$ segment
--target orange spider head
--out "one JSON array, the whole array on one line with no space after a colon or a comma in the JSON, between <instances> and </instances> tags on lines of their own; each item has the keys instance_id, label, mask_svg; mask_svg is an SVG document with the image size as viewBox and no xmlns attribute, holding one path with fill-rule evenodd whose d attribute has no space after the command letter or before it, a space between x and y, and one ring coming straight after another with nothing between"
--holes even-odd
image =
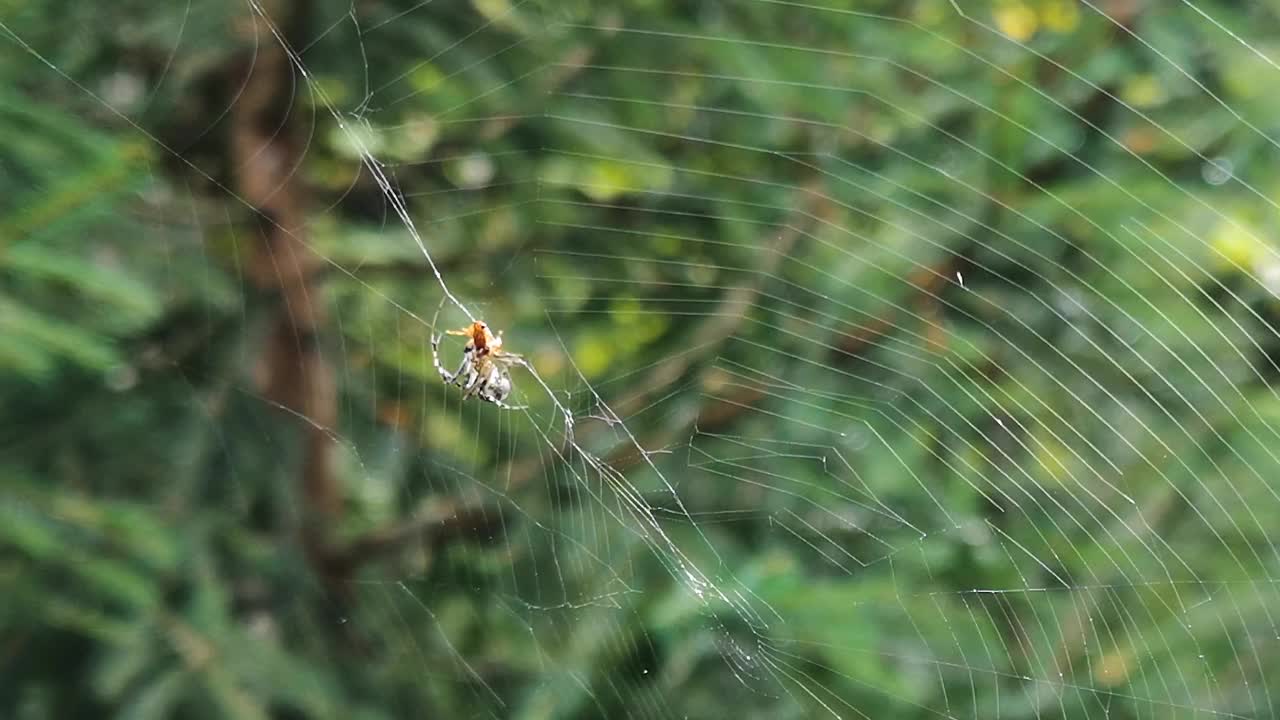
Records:
<instances>
[{"instance_id":1,"label":"orange spider head","mask_svg":"<svg viewBox=\"0 0 1280 720\"><path fill-rule=\"evenodd\" d=\"M477 356L487 354L500 348L502 344L502 340L500 336L493 334L485 322L476 320L470 325L459 330L449 331L450 334L463 336L469 338L469 343L475 350Z\"/></svg>"}]
</instances>

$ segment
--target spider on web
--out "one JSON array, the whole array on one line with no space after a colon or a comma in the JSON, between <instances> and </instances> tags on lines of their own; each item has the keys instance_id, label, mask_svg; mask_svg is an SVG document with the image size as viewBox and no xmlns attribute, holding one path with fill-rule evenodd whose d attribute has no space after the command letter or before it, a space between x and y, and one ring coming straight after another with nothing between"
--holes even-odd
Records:
<instances>
[{"instance_id":1,"label":"spider on web","mask_svg":"<svg viewBox=\"0 0 1280 720\"><path fill-rule=\"evenodd\" d=\"M464 390L464 399L473 396L507 410L521 410L527 406L511 406L505 402L514 387L509 371L512 366L526 366L523 356L504 350L501 332L495 335L484 321L476 320L461 329L447 330L446 334L460 336L468 338L463 351L463 357L457 370L450 373L441 364L438 347L442 336L434 332L439 313L439 306L432 322L431 342L434 366L446 384L457 385Z\"/></svg>"}]
</instances>

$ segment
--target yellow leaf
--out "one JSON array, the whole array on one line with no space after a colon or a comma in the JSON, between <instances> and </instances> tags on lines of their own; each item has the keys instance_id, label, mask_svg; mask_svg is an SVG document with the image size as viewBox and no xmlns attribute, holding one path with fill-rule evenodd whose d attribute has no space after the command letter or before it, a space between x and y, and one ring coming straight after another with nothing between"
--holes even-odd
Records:
<instances>
[{"instance_id":1,"label":"yellow leaf","mask_svg":"<svg viewBox=\"0 0 1280 720\"><path fill-rule=\"evenodd\" d=\"M1004 5L995 11L995 21L998 28L1009 37L1020 42L1029 40L1035 33L1038 28L1039 21L1034 11L1030 8L1020 3Z\"/></svg>"},{"instance_id":2,"label":"yellow leaf","mask_svg":"<svg viewBox=\"0 0 1280 720\"><path fill-rule=\"evenodd\" d=\"M1232 224L1223 222L1211 236L1211 246L1215 251L1215 260L1222 270L1229 270L1238 268L1251 269L1255 263L1266 255L1266 249L1260 240L1244 229Z\"/></svg>"},{"instance_id":3,"label":"yellow leaf","mask_svg":"<svg viewBox=\"0 0 1280 720\"><path fill-rule=\"evenodd\" d=\"M594 200L605 202L615 199L630 190L630 176L626 167L620 164L606 161L592 163L589 169L588 176L582 185L581 190Z\"/></svg>"},{"instance_id":4,"label":"yellow leaf","mask_svg":"<svg viewBox=\"0 0 1280 720\"><path fill-rule=\"evenodd\" d=\"M607 340L596 335L591 335L578 342L574 354L575 362L583 374L588 377L597 376L609 366L613 358L612 346Z\"/></svg>"},{"instance_id":5,"label":"yellow leaf","mask_svg":"<svg viewBox=\"0 0 1280 720\"><path fill-rule=\"evenodd\" d=\"M1167 100L1167 95L1163 86L1155 76L1149 73L1135 74L1124 84L1121 94L1123 99L1130 104L1137 107L1149 107L1163 103Z\"/></svg>"},{"instance_id":6,"label":"yellow leaf","mask_svg":"<svg viewBox=\"0 0 1280 720\"><path fill-rule=\"evenodd\" d=\"M1045 27L1055 32L1066 33L1073 31L1078 25L1080 15L1077 0L1056 0L1043 7L1041 14L1041 19Z\"/></svg>"},{"instance_id":7,"label":"yellow leaf","mask_svg":"<svg viewBox=\"0 0 1280 720\"><path fill-rule=\"evenodd\" d=\"M415 91L422 93L434 90L445 80L445 76L435 65L424 62L413 69L409 76L409 82Z\"/></svg>"}]
</instances>

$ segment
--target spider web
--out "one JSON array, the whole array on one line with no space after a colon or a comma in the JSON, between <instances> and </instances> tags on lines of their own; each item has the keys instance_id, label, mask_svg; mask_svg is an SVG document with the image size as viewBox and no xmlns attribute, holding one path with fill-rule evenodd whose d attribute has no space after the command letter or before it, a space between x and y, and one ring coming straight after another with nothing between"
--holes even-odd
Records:
<instances>
[{"instance_id":1,"label":"spider web","mask_svg":"<svg viewBox=\"0 0 1280 720\"><path fill-rule=\"evenodd\" d=\"M1277 649L1274 516L1277 504L1276 297L1280 263L1265 227L1275 208L1266 161L1278 147L1256 96L1241 89L1232 67L1280 77L1263 39L1276 18L1187 0L1157 12L1122 3L917 3L856 12L833 4L756 0L699 5L680 16L641 4L620 8L436 2L318 5L301 43L269 7L250 1L259 48L283 48L299 82L294 102L312 109L303 158L323 204L308 223L305 244L334 271L325 291L336 321L321 334L342 388L336 421L322 426L341 454L344 486L365 519L421 528L465 523L469 542L409 544L395 559L344 581L351 613L306 622L349 624L420 672L423 695L391 700L404 715L459 712L489 717L1274 717L1270 675ZM430 359L430 334L484 318L532 367L513 371L520 411L504 412L442 388ZM1072 44L1080 27L1127 46L1133 67L1094 62L1100 48ZM7 38L74 84L61 63L6 25ZM240 194L192 164L232 212L245 210ZM1207 62L1177 33L1190 28L1210 50ZM385 50L400 42L423 48L420 61ZM442 365L453 369L461 347L444 343ZM429 327L442 294L448 317ZM100 110L113 101L81 85ZM244 395L281 408L246 384Z\"/></svg>"}]
</instances>

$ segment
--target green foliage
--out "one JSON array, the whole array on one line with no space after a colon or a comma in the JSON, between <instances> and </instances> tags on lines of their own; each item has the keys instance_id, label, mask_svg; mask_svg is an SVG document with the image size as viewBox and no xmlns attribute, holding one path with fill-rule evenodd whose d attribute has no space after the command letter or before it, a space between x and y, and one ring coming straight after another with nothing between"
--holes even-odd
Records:
<instances>
[{"instance_id":1,"label":"green foliage","mask_svg":"<svg viewBox=\"0 0 1280 720\"><path fill-rule=\"evenodd\" d=\"M242 198L248 170L232 158L246 69L280 47L276 35L252 32L256 3L0 4L0 399L5 417L0 436L0 717L737 717L1263 717L1273 708L1275 648L1277 345L1276 162L1267 119L1279 111L1267 38L1278 19L1264 8L1198 3L1252 45L1241 45L1197 13L1111 3L1116 22L1066 0L818 4L753 1L714 3L311 2L264 5L306 70L284 98L308 222L295 230L324 261L309 289L324 318L314 340L337 384L333 423L321 428L343 509L319 514L306 494L311 422L267 390L273 331L301 310L254 273L265 255L283 286L290 257L259 252L272 222ZM419 241L451 290L533 364L551 392L517 369L517 398L529 415L466 401L439 383L428 346L441 289ZM402 222L376 178L388 176L413 225ZM446 304L441 327L460 327L463 314Z\"/></svg>"}]
</instances>

